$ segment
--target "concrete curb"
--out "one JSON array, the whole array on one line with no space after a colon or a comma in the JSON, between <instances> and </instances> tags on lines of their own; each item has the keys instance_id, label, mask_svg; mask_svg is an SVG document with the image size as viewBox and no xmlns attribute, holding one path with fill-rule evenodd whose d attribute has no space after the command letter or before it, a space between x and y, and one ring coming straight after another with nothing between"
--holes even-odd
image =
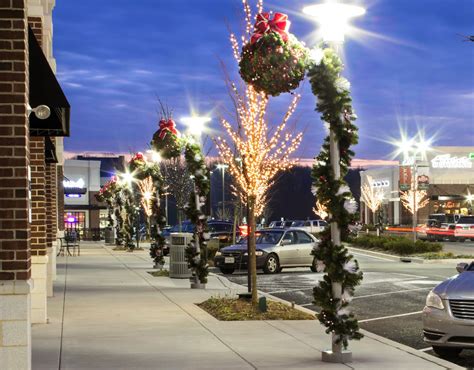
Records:
<instances>
[{"instance_id":1,"label":"concrete curb","mask_svg":"<svg viewBox=\"0 0 474 370\"><path fill-rule=\"evenodd\" d=\"M352 247L346 245L346 247L349 251L350 252L352 251L356 253L363 254L370 256L382 258L387 259L398 262L398 260L399 262L401 257L389 254L363 249Z\"/></svg>"},{"instance_id":2,"label":"concrete curb","mask_svg":"<svg viewBox=\"0 0 474 370\"><path fill-rule=\"evenodd\" d=\"M372 339L389 346L403 351L412 355L446 368L447 369L465 369L465 368L450 362L415 349L397 342L391 340L373 333L367 331L361 328L360 331L365 336ZM288 306L292 306L292 303L288 301L282 299L265 292L259 291L259 294L278 302L288 305ZM315 311L309 309L296 304L294 304L294 308L298 310L311 315L315 315ZM211 273L212 275L216 276L220 280L225 279L229 285L236 285L225 277Z\"/></svg>"}]
</instances>

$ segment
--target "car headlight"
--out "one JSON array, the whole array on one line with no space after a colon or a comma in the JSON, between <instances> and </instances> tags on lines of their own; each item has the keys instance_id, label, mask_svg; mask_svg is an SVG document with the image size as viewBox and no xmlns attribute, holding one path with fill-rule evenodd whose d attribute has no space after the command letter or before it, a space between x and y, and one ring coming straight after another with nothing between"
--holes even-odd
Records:
<instances>
[{"instance_id":1,"label":"car headlight","mask_svg":"<svg viewBox=\"0 0 474 370\"><path fill-rule=\"evenodd\" d=\"M223 254L219 251L218 250L215 254L216 258L218 256L220 256Z\"/></svg>"},{"instance_id":2,"label":"car headlight","mask_svg":"<svg viewBox=\"0 0 474 370\"><path fill-rule=\"evenodd\" d=\"M428 294L428 295L426 299L426 305L427 307L431 307L439 309L444 309L444 305L441 299L437 294L432 291Z\"/></svg>"},{"instance_id":3,"label":"car headlight","mask_svg":"<svg viewBox=\"0 0 474 370\"><path fill-rule=\"evenodd\" d=\"M257 249L256 254L256 256L261 256L265 253L262 251L258 251ZM248 256L248 253L246 252L245 251L244 256Z\"/></svg>"}]
</instances>

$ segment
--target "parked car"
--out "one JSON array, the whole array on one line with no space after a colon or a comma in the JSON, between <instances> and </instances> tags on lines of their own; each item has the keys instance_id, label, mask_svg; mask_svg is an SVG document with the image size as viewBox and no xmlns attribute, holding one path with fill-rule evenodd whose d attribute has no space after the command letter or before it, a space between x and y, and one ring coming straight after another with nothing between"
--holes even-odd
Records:
<instances>
[{"instance_id":1,"label":"parked car","mask_svg":"<svg viewBox=\"0 0 474 370\"><path fill-rule=\"evenodd\" d=\"M458 264L456 268L459 274L447 279L437 286L428 294L422 315L423 319L423 325L424 341L432 346L434 351L440 356L445 358L454 357L460 354L463 349L474 349L474 261L469 264L465 263Z\"/></svg>"},{"instance_id":2,"label":"parked car","mask_svg":"<svg viewBox=\"0 0 474 370\"><path fill-rule=\"evenodd\" d=\"M280 272L282 268L293 267L310 267L314 273L316 270L316 261L311 253L319 241L316 237L302 230L293 228L285 229L271 228L258 231L256 241L257 269L263 269L264 273L269 274ZM214 263L224 274L231 274L238 269L247 269L248 258L247 251L247 238L243 238L238 244L223 248L215 254Z\"/></svg>"},{"instance_id":3,"label":"parked car","mask_svg":"<svg viewBox=\"0 0 474 370\"><path fill-rule=\"evenodd\" d=\"M463 242L468 239L474 241L474 216L470 215L461 215L455 225L454 235L456 240L460 242Z\"/></svg>"},{"instance_id":4,"label":"parked car","mask_svg":"<svg viewBox=\"0 0 474 370\"><path fill-rule=\"evenodd\" d=\"M268 228L290 228L294 221L288 220L286 221L273 221L269 224Z\"/></svg>"},{"instance_id":5,"label":"parked car","mask_svg":"<svg viewBox=\"0 0 474 370\"><path fill-rule=\"evenodd\" d=\"M327 221L321 220L307 220L305 221L297 221L293 222L292 227L301 229L311 234L316 234L322 232L328 225Z\"/></svg>"},{"instance_id":6,"label":"parked car","mask_svg":"<svg viewBox=\"0 0 474 370\"><path fill-rule=\"evenodd\" d=\"M439 221L433 220L428 220L427 226L426 226L425 230L426 235L426 239L432 241L442 241L446 240L451 241L455 241L455 225L447 223L439 223Z\"/></svg>"}]
</instances>

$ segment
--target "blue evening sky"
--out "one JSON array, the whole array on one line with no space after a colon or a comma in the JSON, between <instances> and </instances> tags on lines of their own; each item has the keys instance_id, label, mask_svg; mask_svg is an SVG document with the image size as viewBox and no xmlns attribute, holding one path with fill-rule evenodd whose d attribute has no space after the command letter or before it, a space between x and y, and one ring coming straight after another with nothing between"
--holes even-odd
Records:
<instances>
[{"instance_id":1,"label":"blue evening sky","mask_svg":"<svg viewBox=\"0 0 474 370\"><path fill-rule=\"evenodd\" d=\"M157 127L158 97L174 109L176 119L189 114L191 109L212 114L214 134L220 132L219 115L230 106L220 61L224 63L228 72L235 81L239 79L229 42L228 26L240 35L243 27L241 0L90 0L73 1L59 0L54 11L54 51L58 67L58 76L72 106L71 137L64 142L66 151L92 151L125 152L145 149ZM355 110L359 117L360 143L355 149L357 158L387 159L393 148L384 141L390 138L398 138L400 126L413 135L418 128L425 129L427 136L437 134L436 145L474 145L474 42L463 42L462 35L474 34L474 0L366 0L367 14L353 23L360 31L347 39L344 49L346 60L346 75L351 81ZM299 155L310 158L319 151L325 131L314 108L314 100L307 82L298 90L303 96L295 115L295 127L306 132ZM301 15L302 6L311 4L311 0L272 0L265 3L265 10L287 11L292 22L290 31L310 45L316 24ZM278 123L291 98L289 94L271 100L270 121Z\"/></svg>"}]
</instances>

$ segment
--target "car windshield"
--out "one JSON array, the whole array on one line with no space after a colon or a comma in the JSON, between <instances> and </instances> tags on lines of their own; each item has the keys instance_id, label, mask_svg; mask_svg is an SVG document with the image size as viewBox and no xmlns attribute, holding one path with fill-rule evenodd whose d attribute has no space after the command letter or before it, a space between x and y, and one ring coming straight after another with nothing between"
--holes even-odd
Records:
<instances>
[{"instance_id":1,"label":"car windshield","mask_svg":"<svg viewBox=\"0 0 474 370\"><path fill-rule=\"evenodd\" d=\"M463 216L461 217L460 217L457 223L460 224L474 224L474 217L469 217Z\"/></svg>"},{"instance_id":2,"label":"car windshield","mask_svg":"<svg viewBox=\"0 0 474 370\"><path fill-rule=\"evenodd\" d=\"M260 231L256 232L256 244L277 244L280 240L282 237L284 233L284 231L274 230L276 231L269 231L265 230L267 231ZM239 244L246 244L247 242L247 237L240 239Z\"/></svg>"},{"instance_id":3,"label":"car windshield","mask_svg":"<svg viewBox=\"0 0 474 370\"><path fill-rule=\"evenodd\" d=\"M181 224L181 232L193 232L194 230L194 225L188 222L186 222ZM170 232L176 233L174 232L180 232L179 228L179 224L175 225L170 229Z\"/></svg>"},{"instance_id":4,"label":"car windshield","mask_svg":"<svg viewBox=\"0 0 474 370\"><path fill-rule=\"evenodd\" d=\"M232 224L218 223L209 223L208 226L210 232L214 232L229 231L232 229Z\"/></svg>"},{"instance_id":5,"label":"car windshield","mask_svg":"<svg viewBox=\"0 0 474 370\"><path fill-rule=\"evenodd\" d=\"M474 271L474 262L472 262L469 267L468 266L466 270L469 271Z\"/></svg>"}]
</instances>

